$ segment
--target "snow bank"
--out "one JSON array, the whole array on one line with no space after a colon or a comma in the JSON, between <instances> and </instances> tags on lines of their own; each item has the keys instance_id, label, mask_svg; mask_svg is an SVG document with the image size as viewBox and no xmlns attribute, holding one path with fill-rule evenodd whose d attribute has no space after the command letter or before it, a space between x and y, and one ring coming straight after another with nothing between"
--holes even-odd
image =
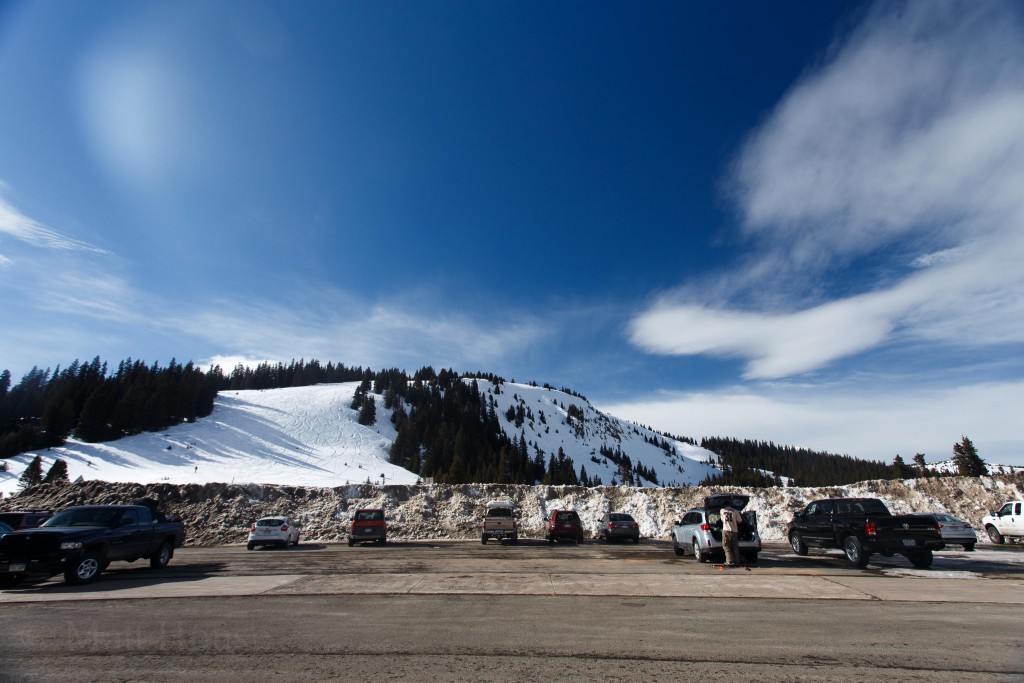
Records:
<instances>
[{"instance_id":1,"label":"snow bank","mask_svg":"<svg viewBox=\"0 0 1024 683\"><path fill-rule=\"evenodd\" d=\"M748 509L757 511L762 537L769 541L784 540L787 522L811 499L834 497L878 497L895 513L918 512L947 512L979 526L981 517L1007 500L1024 498L1024 475L1005 475L970 478L960 477L864 482L847 486L815 488L674 487L666 488L535 486L485 484L449 485L379 485L356 484L334 488L228 484L220 483L179 485L160 483L149 485L92 481L60 486L39 485L10 498L0 499L0 510L31 508L57 509L81 503L131 503L144 498L158 501L162 508L181 517L188 529L188 545L219 545L245 542L250 524L262 515L289 514L302 524L304 541L338 542L344 539L350 510L357 507L383 507L387 512L391 539L405 540L477 538L486 503L492 500L512 500L520 510L521 535L526 538L542 538L545 516L554 509L575 509L580 513L587 535L592 538L605 511L626 511L638 519L643 537L668 538L672 522L712 493L737 492L752 496Z\"/></svg>"}]
</instances>

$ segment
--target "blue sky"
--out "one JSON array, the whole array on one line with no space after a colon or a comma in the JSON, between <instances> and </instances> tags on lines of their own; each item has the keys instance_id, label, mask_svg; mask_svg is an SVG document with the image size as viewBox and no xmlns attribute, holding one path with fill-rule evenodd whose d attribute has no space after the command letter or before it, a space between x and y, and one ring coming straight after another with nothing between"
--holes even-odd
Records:
<instances>
[{"instance_id":1,"label":"blue sky","mask_svg":"<svg viewBox=\"0 0 1024 683\"><path fill-rule=\"evenodd\" d=\"M715 3L0 2L0 366L15 375L80 359L218 362L315 358L378 368L452 367L571 387L608 412L678 434L760 438L876 459L924 452L930 461L944 460L965 433L988 461L1024 465L1024 362L1024 11L1017 3Z\"/></svg>"}]
</instances>

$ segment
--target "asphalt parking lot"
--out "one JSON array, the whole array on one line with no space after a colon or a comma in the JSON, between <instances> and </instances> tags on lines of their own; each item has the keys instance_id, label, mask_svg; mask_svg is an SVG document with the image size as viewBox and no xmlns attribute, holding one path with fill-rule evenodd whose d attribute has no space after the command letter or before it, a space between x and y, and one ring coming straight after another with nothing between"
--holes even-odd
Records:
<instances>
[{"instance_id":1,"label":"asphalt parking lot","mask_svg":"<svg viewBox=\"0 0 1024 683\"><path fill-rule=\"evenodd\" d=\"M850 567L838 551L813 551L806 557L796 556L784 543L767 544L756 566L726 569L673 554L669 542L648 540L638 545L588 542L581 545L524 540L516 545L459 541L389 543L385 546L306 543L287 549L268 547L249 551L243 546L180 548L166 570L154 571L145 564L114 563L92 586L65 587L59 577L0 592L0 603L63 600L277 594L361 594L586 595L610 596L723 597L790 599L886 600L1024 604L1024 546L983 547L971 553L955 550L938 552L930 569L915 569L903 557L877 557L863 570Z\"/></svg>"},{"instance_id":2,"label":"asphalt parking lot","mask_svg":"<svg viewBox=\"0 0 1024 683\"><path fill-rule=\"evenodd\" d=\"M975 552L943 551L928 570L915 569L904 558L880 558L863 571L850 567L837 551L797 557L783 544L771 544L751 569L724 569L675 556L666 540L633 545L520 543L513 546L464 541L437 541L348 548L345 544L304 543L289 549L246 550L244 546L179 549L170 566L160 572L143 563L114 565L90 586L68 588L58 578L30 582L0 593L0 628L5 634L0 681L133 680L167 681L340 680L552 681L735 680L785 681L884 680L943 682L1024 680L1024 648L1020 612L1024 597L1024 546L983 547Z\"/></svg>"}]
</instances>

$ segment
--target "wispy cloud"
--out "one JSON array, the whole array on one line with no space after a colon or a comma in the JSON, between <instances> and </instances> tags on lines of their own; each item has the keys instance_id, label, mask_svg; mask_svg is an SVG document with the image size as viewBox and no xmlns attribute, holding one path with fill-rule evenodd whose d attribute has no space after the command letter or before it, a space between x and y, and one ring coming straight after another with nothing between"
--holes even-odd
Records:
<instances>
[{"instance_id":1,"label":"wispy cloud","mask_svg":"<svg viewBox=\"0 0 1024 683\"><path fill-rule=\"evenodd\" d=\"M884 387L885 379L860 386L809 387L793 384L730 387L711 392L659 394L649 400L603 405L599 408L617 416L685 436L725 436L769 441L888 462L898 453L908 461L917 452L925 453L930 463L950 459L952 445L964 434L976 440L982 455L989 463L1024 464L1021 456L1024 440L1017 428L1017 408L1024 400L1024 382L975 383L949 389Z\"/></svg>"},{"instance_id":2,"label":"wispy cloud","mask_svg":"<svg viewBox=\"0 0 1024 683\"><path fill-rule=\"evenodd\" d=\"M35 247L55 250L88 252L100 254L108 253L100 248L58 232L27 216L15 207L4 195L9 188L0 180L0 232ZM0 264L9 263L9 259L3 259Z\"/></svg>"},{"instance_id":3,"label":"wispy cloud","mask_svg":"<svg viewBox=\"0 0 1024 683\"><path fill-rule=\"evenodd\" d=\"M233 360L272 359L286 362L293 358L342 360L348 364L375 367L419 367L423 365L460 368L489 367L497 361L523 352L549 333L542 321L525 315L499 322L398 300L367 306L342 293L321 290L317 297L301 303L219 301L186 317L178 316L163 321L193 336L205 339L210 347L225 349L225 356Z\"/></svg>"},{"instance_id":4,"label":"wispy cloud","mask_svg":"<svg viewBox=\"0 0 1024 683\"><path fill-rule=\"evenodd\" d=\"M812 370L894 339L916 337L962 344L964 325L975 324L969 343L1024 342L1021 320L1024 273L1017 265L1024 260L1024 92L1024 47L1021 11L1014 5L966 3L881 3L850 36L837 43L830 59L795 85L764 124L752 134L732 168L727 186L755 252L734 270L663 296L633 320L628 332L633 343L650 353L723 355L748 359L745 376L752 379L777 378ZM831 297L863 258L876 259L872 280L859 276L857 294ZM885 252L908 256L886 260Z\"/></svg>"}]
</instances>

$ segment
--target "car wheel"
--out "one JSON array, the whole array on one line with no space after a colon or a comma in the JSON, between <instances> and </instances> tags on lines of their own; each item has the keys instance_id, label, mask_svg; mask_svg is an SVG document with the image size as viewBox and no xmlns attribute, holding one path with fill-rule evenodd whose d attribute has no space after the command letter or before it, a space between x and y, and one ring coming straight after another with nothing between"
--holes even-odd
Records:
<instances>
[{"instance_id":1,"label":"car wheel","mask_svg":"<svg viewBox=\"0 0 1024 683\"><path fill-rule=\"evenodd\" d=\"M288 549L290 545L290 541L286 539L281 545L282 549L286 550Z\"/></svg>"},{"instance_id":2,"label":"car wheel","mask_svg":"<svg viewBox=\"0 0 1024 683\"><path fill-rule=\"evenodd\" d=\"M989 525L991 526L986 527L986 531L992 543L1001 545L1005 543L1005 539L1001 533L993 526Z\"/></svg>"},{"instance_id":3,"label":"car wheel","mask_svg":"<svg viewBox=\"0 0 1024 683\"><path fill-rule=\"evenodd\" d=\"M758 561L758 552L748 552L743 554L744 561L748 564L756 564Z\"/></svg>"},{"instance_id":4,"label":"car wheel","mask_svg":"<svg viewBox=\"0 0 1024 683\"><path fill-rule=\"evenodd\" d=\"M975 544L971 543L969 543L964 545L964 551L969 552L973 552L975 549Z\"/></svg>"},{"instance_id":5,"label":"car wheel","mask_svg":"<svg viewBox=\"0 0 1024 683\"><path fill-rule=\"evenodd\" d=\"M28 577L23 574L6 574L0 577L0 588L8 588L13 587L23 582Z\"/></svg>"},{"instance_id":6,"label":"car wheel","mask_svg":"<svg viewBox=\"0 0 1024 683\"><path fill-rule=\"evenodd\" d=\"M517 534L513 534L510 538L510 543L513 544L517 544L518 542L518 538Z\"/></svg>"},{"instance_id":7,"label":"car wheel","mask_svg":"<svg viewBox=\"0 0 1024 683\"><path fill-rule=\"evenodd\" d=\"M927 568L931 566L933 561L933 554L931 550L926 549L926 550L908 554L907 558L915 568Z\"/></svg>"},{"instance_id":8,"label":"car wheel","mask_svg":"<svg viewBox=\"0 0 1024 683\"><path fill-rule=\"evenodd\" d=\"M789 538L790 544L793 550L797 555L804 556L808 555L808 547L802 538L801 534L797 531L791 531Z\"/></svg>"},{"instance_id":9,"label":"car wheel","mask_svg":"<svg viewBox=\"0 0 1024 683\"><path fill-rule=\"evenodd\" d=\"M299 544L300 535L297 534L294 541L293 545L297 547Z\"/></svg>"},{"instance_id":10,"label":"car wheel","mask_svg":"<svg viewBox=\"0 0 1024 683\"><path fill-rule=\"evenodd\" d=\"M166 567L173 555L173 549L170 543L165 541L159 548L156 554L150 557L150 566L154 569L162 569Z\"/></svg>"},{"instance_id":11,"label":"car wheel","mask_svg":"<svg viewBox=\"0 0 1024 683\"><path fill-rule=\"evenodd\" d=\"M98 554L91 552L84 555L65 570L64 575L65 581L71 585L84 585L90 583L95 580L101 571L102 560Z\"/></svg>"},{"instance_id":12,"label":"car wheel","mask_svg":"<svg viewBox=\"0 0 1024 683\"><path fill-rule=\"evenodd\" d=\"M482 535L481 538L481 544L486 545L487 541L487 537L486 535Z\"/></svg>"},{"instance_id":13,"label":"car wheel","mask_svg":"<svg viewBox=\"0 0 1024 683\"><path fill-rule=\"evenodd\" d=\"M845 538L842 543L843 550L849 562L859 568L864 568L869 562L869 555L864 549L862 544L856 536L850 535Z\"/></svg>"},{"instance_id":14,"label":"car wheel","mask_svg":"<svg viewBox=\"0 0 1024 683\"><path fill-rule=\"evenodd\" d=\"M584 542L584 537L581 535L576 538L577 545L578 544L583 544Z\"/></svg>"},{"instance_id":15,"label":"car wheel","mask_svg":"<svg viewBox=\"0 0 1024 683\"><path fill-rule=\"evenodd\" d=\"M639 536L635 536L633 539L633 543L636 544L638 544L640 539L639 540Z\"/></svg>"},{"instance_id":16,"label":"car wheel","mask_svg":"<svg viewBox=\"0 0 1024 683\"><path fill-rule=\"evenodd\" d=\"M387 539L385 538L381 538L379 542L381 546L385 546L387 543Z\"/></svg>"},{"instance_id":17,"label":"car wheel","mask_svg":"<svg viewBox=\"0 0 1024 683\"><path fill-rule=\"evenodd\" d=\"M354 540L350 537L347 542L349 547L352 547L354 544Z\"/></svg>"},{"instance_id":18,"label":"car wheel","mask_svg":"<svg viewBox=\"0 0 1024 683\"><path fill-rule=\"evenodd\" d=\"M692 543L693 554L695 558L698 562L705 563L708 561L708 555L701 550L698 540L694 539Z\"/></svg>"},{"instance_id":19,"label":"car wheel","mask_svg":"<svg viewBox=\"0 0 1024 683\"><path fill-rule=\"evenodd\" d=\"M672 543L674 553L678 556L682 556L685 554L683 549L678 543L674 535L673 534Z\"/></svg>"},{"instance_id":20,"label":"car wheel","mask_svg":"<svg viewBox=\"0 0 1024 683\"><path fill-rule=\"evenodd\" d=\"M251 551L254 550L255 546L255 543L251 542L248 542L246 548L247 546L247 550Z\"/></svg>"}]
</instances>

